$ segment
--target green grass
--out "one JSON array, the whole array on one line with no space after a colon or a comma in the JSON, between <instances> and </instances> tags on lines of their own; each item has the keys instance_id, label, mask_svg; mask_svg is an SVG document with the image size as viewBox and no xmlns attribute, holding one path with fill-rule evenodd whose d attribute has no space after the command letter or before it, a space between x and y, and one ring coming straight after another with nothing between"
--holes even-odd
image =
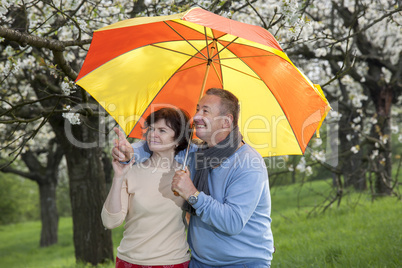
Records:
<instances>
[{"instance_id":1,"label":"green grass","mask_svg":"<svg viewBox=\"0 0 402 268\"><path fill-rule=\"evenodd\" d=\"M14 224L0 226L0 267L9 268L70 268L91 267L88 265L77 265L75 260L72 233L72 218L61 218L59 222L59 229L58 244L45 248L40 248L39 245L41 225L39 221ZM115 251L122 237L123 227L119 227L113 231L113 238ZM98 266L100 267L111 268L113 264Z\"/></svg>"},{"instance_id":2,"label":"green grass","mask_svg":"<svg viewBox=\"0 0 402 268\"><path fill-rule=\"evenodd\" d=\"M314 207L320 204L332 190L328 182L320 181L299 186L276 187L271 190L273 207L272 212L272 228L274 235L276 251L272 264L272 268L281 267L384 267L402 267L402 235L400 231L402 224L402 203L395 198L385 198L379 199L372 203L369 196L351 193L344 197L339 208L335 204L327 210L325 214L317 213L310 213ZM71 218L61 218L59 226L59 241L57 245L46 248L39 248L40 222L30 222L0 226L0 267L11 268L27 267L32 268L41 267L85 267L85 265L75 265L72 237L72 223ZM115 252L122 235L122 227L113 231L113 237ZM113 263L99 267L114 267Z\"/></svg>"},{"instance_id":3,"label":"green grass","mask_svg":"<svg viewBox=\"0 0 402 268\"><path fill-rule=\"evenodd\" d=\"M324 213L310 213L314 206L320 205L327 195L317 195L317 188L327 193L331 192L329 184L323 181L306 184L302 187L279 187L272 190L272 199L273 205L272 216L273 220L272 225L276 250L272 267L402 267L402 234L400 230L402 226L402 203L395 198L383 198L372 202L370 197L362 194L350 194L343 199L339 208L335 203Z\"/></svg>"}]
</instances>

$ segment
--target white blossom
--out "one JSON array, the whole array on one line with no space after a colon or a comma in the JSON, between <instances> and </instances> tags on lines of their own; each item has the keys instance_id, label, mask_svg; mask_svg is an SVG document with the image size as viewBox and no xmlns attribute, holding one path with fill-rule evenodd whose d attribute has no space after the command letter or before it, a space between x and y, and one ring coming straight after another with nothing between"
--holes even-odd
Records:
<instances>
[{"instance_id":1,"label":"white blossom","mask_svg":"<svg viewBox=\"0 0 402 268\"><path fill-rule=\"evenodd\" d=\"M316 160L320 162L325 162L326 160L325 152L323 151L313 151L313 152L311 156L313 160Z\"/></svg>"},{"instance_id":2,"label":"white blossom","mask_svg":"<svg viewBox=\"0 0 402 268\"><path fill-rule=\"evenodd\" d=\"M79 125L81 122L79 116L79 114L77 113L63 113L62 116L68 120L72 125Z\"/></svg>"},{"instance_id":3,"label":"white blossom","mask_svg":"<svg viewBox=\"0 0 402 268\"><path fill-rule=\"evenodd\" d=\"M399 129L398 125L391 125L391 130L393 134L395 134L399 133Z\"/></svg>"},{"instance_id":4,"label":"white blossom","mask_svg":"<svg viewBox=\"0 0 402 268\"><path fill-rule=\"evenodd\" d=\"M61 84L61 87L63 94L69 96L71 94L70 85L68 82L63 81Z\"/></svg>"},{"instance_id":5,"label":"white blossom","mask_svg":"<svg viewBox=\"0 0 402 268\"><path fill-rule=\"evenodd\" d=\"M306 161L304 157L303 156L296 167L296 171L297 170L301 172L305 172L306 166Z\"/></svg>"},{"instance_id":6,"label":"white blossom","mask_svg":"<svg viewBox=\"0 0 402 268\"><path fill-rule=\"evenodd\" d=\"M81 116L77 113L70 112L67 112L62 114L62 116L66 119L73 125L79 125L81 122L79 116ZM70 107L71 108L68 104L68 106L66 106L64 110L66 111L70 111Z\"/></svg>"},{"instance_id":7,"label":"white blossom","mask_svg":"<svg viewBox=\"0 0 402 268\"><path fill-rule=\"evenodd\" d=\"M289 171L292 172L294 171L294 166L293 165L289 165L288 168Z\"/></svg>"},{"instance_id":8,"label":"white blossom","mask_svg":"<svg viewBox=\"0 0 402 268\"><path fill-rule=\"evenodd\" d=\"M342 114L337 111L333 110L330 110L328 114L328 116L336 120L337 121L339 121L341 119L342 115Z\"/></svg>"},{"instance_id":9,"label":"white blossom","mask_svg":"<svg viewBox=\"0 0 402 268\"><path fill-rule=\"evenodd\" d=\"M355 154L357 154L360 150L359 146L357 145L352 147L351 148L350 150Z\"/></svg>"},{"instance_id":10,"label":"white blossom","mask_svg":"<svg viewBox=\"0 0 402 268\"><path fill-rule=\"evenodd\" d=\"M379 150L373 150L371 155L370 156L370 157L372 160L376 158L379 154Z\"/></svg>"},{"instance_id":11,"label":"white blossom","mask_svg":"<svg viewBox=\"0 0 402 268\"><path fill-rule=\"evenodd\" d=\"M361 122L361 117L360 116L353 119L354 124L355 122L356 124Z\"/></svg>"},{"instance_id":12,"label":"white blossom","mask_svg":"<svg viewBox=\"0 0 402 268\"><path fill-rule=\"evenodd\" d=\"M361 93L355 92L351 92L350 95L352 102L353 106L356 107L362 107L362 101L364 101L368 99L368 96L364 95Z\"/></svg>"},{"instance_id":13,"label":"white blossom","mask_svg":"<svg viewBox=\"0 0 402 268\"><path fill-rule=\"evenodd\" d=\"M325 48L319 48L314 51L314 52L317 58L318 57L322 57L327 55L327 49Z\"/></svg>"},{"instance_id":14,"label":"white blossom","mask_svg":"<svg viewBox=\"0 0 402 268\"><path fill-rule=\"evenodd\" d=\"M349 149L355 154L356 154L360 151L359 150L357 146L353 146L353 147Z\"/></svg>"},{"instance_id":15,"label":"white blossom","mask_svg":"<svg viewBox=\"0 0 402 268\"><path fill-rule=\"evenodd\" d=\"M398 95L397 104L400 105L402 104L402 95L400 95L399 97Z\"/></svg>"},{"instance_id":16,"label":"white blossom","mask_svg":"<svg viewBox=\"0 0 402 268\"><path fill-rule=\"evenodd\" d=\"M313 147L318 147L322 145L322 143L323 143L321 138L316 138L314 139L313 140L313 144L314 142Z\"/></svg>"},{"instance_id":17,"label":"white blossom","mask_svg":"<svg viewBox=\"0 0 402 268\"><path fill-rule=\"evenodd\" d=\"M351 126L354 131L359 132L361 129L361 125L357 124L351 123Z\"/></svg>"},{"instance_id":18,"label":"white blossom","mask_svg":"<svg viewBox=\"0 0 402 268\"><path fill-rule=\"evenodd\" d=\"M377 118L373 117L370 118L370 123L374 125L378 122Z\"/></svg>"},{"instance_id":19,"label":"white blossom","mask_svg":"<svg viewBox=\"0 0 402 268\"><path fill-rule=\"evenodd\" d=\"M305 170L307 176L311 176L313 173L312 167L311 166L307 166Z\"/></svg>"},{"instance_id":20,"label":"white blossom","mask_svg":"<svg viewBox=\"0 0 402 268\"><path fill-rule=\"evenodd\" d=\"M6 18L5 16L8 11L8 9L10 6L10 2L5 0L1 0L0 5L0 19L1 19L5 20ZM1 39L0 42L2 41Z\"/></svg>"}]
</instances>

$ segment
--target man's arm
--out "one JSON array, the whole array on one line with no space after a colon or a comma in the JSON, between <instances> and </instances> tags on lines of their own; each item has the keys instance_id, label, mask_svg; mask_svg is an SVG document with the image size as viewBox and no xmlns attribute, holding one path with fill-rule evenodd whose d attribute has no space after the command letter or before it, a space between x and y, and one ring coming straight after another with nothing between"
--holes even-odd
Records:
<instances>
[{"instance_id":1,"label":"man's arm","mask_svg":"<svg viewBox=\"0 0 402 268\"><path fill-rule=\"evenodd\" d=\"M202 192L198 195L198 202L192 206L196 209L196 214L200 217L202 221L229 235L235 235L241 232L248 221L254 212L261 199L265 198L265 204L267 207L267 214L262 217L269 217L269 202L267 199L269 196L268 176L265 168L253 169L237 169L224 190L223 203L217 200L211 196L207 195ZM188 197L197 191L192 183L189 172L177 171L173 179L172 186L172 190L178 192L184 199L188 200Z\"/></svg>"},{"instance_id":2,"label":"man's arm","mask_svg":"<svg viewBox=\"0 0 402 268\"><path fill-rule=\"evenodd\" d=\"M134 157L135 162L143 162L151 156L151 152L146 142L147 141L141 141L131 144L127 140L124 133L119 130L118 128L114 128L115 133L118 135L118 139L114 140L114 147L112 150L112 154L113 158L119 161L124 164L128 164ZM186 154L186 150L182 150L175 156L176 162L183 163ZM198 150L198 146L194 144L190 144L190 153L194 152Z\"/></svg>"},{"instance_id":3,"label":"man's arm","mask_svg":"<svg viewBox=\"0 0 402 268\"><path fill-rule=\"evenodd\" d=\"M261 198L266 198L262 195L266 192L267 187L265 185L268 181L264 174L255 170L250 170L236 176L230 183L225 190L225 194L223 204L211 196L201 193L198 196L198 202L193 206L196 210L196 214L200 217L202 221L229 235L235 235L240 233L254 212Z\"/></svg>"}]
</instances>

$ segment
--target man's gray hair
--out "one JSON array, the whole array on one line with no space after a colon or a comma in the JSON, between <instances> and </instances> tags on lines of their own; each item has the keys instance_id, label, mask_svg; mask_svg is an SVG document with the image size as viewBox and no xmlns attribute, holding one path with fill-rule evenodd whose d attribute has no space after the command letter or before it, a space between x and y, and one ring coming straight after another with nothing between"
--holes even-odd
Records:
<instances>
[{"instance_id":1,"label":"man's gray hair","mask_svg":"<svg viewBox=\"0 0 402 268\"><path fill-rule=\"evenodd\" d=\"M230 114L233 116L233 127L235 127L238 125L238 121L240 109L239 101L237 97L232 93L229 91L219 88L211 88L206 91L206 95L214 95L220 97L221 101L221 115Z\"/></svg>"}]
</instances>

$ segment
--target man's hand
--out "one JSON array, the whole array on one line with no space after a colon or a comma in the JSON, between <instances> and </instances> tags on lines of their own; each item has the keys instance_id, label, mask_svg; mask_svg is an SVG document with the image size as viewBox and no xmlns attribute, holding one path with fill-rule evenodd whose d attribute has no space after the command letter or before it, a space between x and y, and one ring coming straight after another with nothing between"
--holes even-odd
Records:
<instances>
[{"instance_id":1,"label":"man's hand","mask_svg":"<svg viewBox=\"0 0 402 268\"><path fill-rule=\"evenodd\" d=\"M127 162L131 160L134 154L134 150L130 143L126 140L125 134L122 132L116 127L115 126L114 130L118 137L119 138L114 140L114 146L112 150L112 155L113 159L122 162Z\"/></svg>"},{"instance_id":2,"label":"man's hand","mask_svg":"<svg viewBox=\"0 0 402 268\"><path fill-rule=\"evenodd\" d=\"M190 178L190 174L186 167L185 171L182 170L176 171L172 181L172 188L171 186L172 191L177 192L180 196L186 200L197 191L197 190Z\"/></svg>"}]
</instances>

